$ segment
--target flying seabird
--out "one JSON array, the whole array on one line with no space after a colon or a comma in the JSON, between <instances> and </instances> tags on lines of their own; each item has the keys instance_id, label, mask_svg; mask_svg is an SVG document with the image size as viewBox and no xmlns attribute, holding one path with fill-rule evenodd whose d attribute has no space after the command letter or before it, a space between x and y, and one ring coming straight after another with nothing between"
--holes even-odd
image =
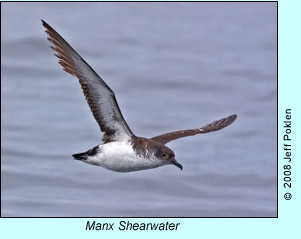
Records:
<instances>
[{"instance_id":1,"label":"flying seabird","mask_svg":"<svg viewBox=\"0 0 301 239\"><path fill-rule=\"evenodd\" d=\"M51 47L56 53L55 55L59 58L59 62L65 71L78 78L82 89L86 99L95 119L104 135L102 139L103 143L85 152L71 155L76 159L89 164L101 166L112 171L123 172L128 172L154 168L166 165L173 164L182 170L182 165L176 161L174 152L169 148L164 145L173 140L180 138L219 130L228 126L236 120L237 116L234 114L216 121L197 129L184 130L167 133L149 139L135 136L127 124L120 110L116 100L114 92L74 49L48 24L42 20L42 23L49 37L47 39L53 44Z\"/></svg>"}]
</instances>

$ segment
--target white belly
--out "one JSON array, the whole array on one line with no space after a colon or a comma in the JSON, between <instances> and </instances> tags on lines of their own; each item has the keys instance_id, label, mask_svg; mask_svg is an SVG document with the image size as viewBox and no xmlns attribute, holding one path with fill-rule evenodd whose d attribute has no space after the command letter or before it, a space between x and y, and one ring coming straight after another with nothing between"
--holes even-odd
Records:
<instances>
[{"instance_id":1,"label":"white belly","mask_svg":"<svg viewBox=\"0 0 301 239\"><path fill-rule=\"evenodd\" d=\"M138 156L133 149L131 144L128 142L111 142L99 146L98 153L94 156L90 156L87 160L83 161L90 164L98 165L110 170L120 172L127 172L140 170L154 168L164 165L164 163L154 157L146 158Z\"/></svg>"}]
</instances>

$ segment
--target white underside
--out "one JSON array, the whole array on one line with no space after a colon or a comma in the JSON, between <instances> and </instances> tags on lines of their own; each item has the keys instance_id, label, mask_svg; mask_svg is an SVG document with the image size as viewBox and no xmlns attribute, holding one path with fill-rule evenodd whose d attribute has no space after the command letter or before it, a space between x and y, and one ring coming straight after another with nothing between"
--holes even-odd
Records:
<instances>
[{"instance_id":1,"label":"white underside","mask_svg":"<svg viewBox=\"0 0 301 239\"><path fill-rule=\"evenodd\" d=\"M124 141L126 142L111 142L98 146L98 153L94 156L89 156L87 160L82 161L89 164L98 165L110 170L120 172L128 172L154 168L165 165L162 161L153 156L149 158L146 158L138 156L133 149L131 143Z\"/></svg>"}]
</instances>

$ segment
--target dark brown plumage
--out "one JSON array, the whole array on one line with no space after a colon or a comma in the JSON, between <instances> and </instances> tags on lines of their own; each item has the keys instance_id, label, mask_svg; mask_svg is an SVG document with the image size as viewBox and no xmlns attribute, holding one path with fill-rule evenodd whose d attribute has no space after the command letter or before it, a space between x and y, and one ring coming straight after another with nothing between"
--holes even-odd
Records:
<instances>
[{"instance_id":1,"label":"dark brown plumage","mask_svg":"<svg viewBox=\"0 0 301 239\"><path fill-rule=\"evenodd\" d=\"M211 132L219 130L228 126L234 122L238 116L235 114L227 117L213 122L202 127L197 129L185 130L177 131L164 134L151 138L151 140L155 141L164 145L165 144L173 140L184 137L191 136L198 134Z\"/></svg>"}]
</instances>

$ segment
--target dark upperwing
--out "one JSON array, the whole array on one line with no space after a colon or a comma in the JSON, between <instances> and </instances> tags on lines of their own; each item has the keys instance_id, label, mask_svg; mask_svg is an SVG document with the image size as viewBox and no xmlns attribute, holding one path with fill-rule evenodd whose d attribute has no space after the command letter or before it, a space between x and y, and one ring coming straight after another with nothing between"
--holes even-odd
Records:
<instances>
[{"instance_id":1,"label":"dark upperwing","mask_svg":"<svg viewBox=\"0 0 301 239\"><path fill-rule=\"evenodd\" d=\"M134 136L123 117L116 100L114 92L109 87L73 48L49 25L44 21L42 20L43 25L46 29L46 33L49 35L48 40L54 44L50 47L57 53L55 55L60 59L59 62L65 71L78 78L82 89L91 110L95 119L99 124L101 131L105 133L103 139L106 142L118 140L130 139Z\"/></svg>"},{"instance_id":2,"label":"dark upperwing","mask_svg":"<svg viewBox=\"0 0 301 239\"><path fill-rule=\"evenodd\" d=\"M197 134L206 133L219 130L228 126L234 122L238 116L235 114L227 117L213 122L202 127L197 129L185 130L177 131L164 134L151 138L151 140L155 141L164 145L165 144L173 140L184 137L196 135Z\"/></svg>"}]
</instances>

